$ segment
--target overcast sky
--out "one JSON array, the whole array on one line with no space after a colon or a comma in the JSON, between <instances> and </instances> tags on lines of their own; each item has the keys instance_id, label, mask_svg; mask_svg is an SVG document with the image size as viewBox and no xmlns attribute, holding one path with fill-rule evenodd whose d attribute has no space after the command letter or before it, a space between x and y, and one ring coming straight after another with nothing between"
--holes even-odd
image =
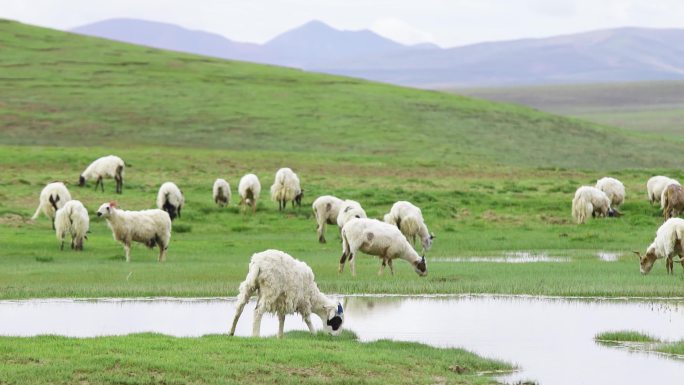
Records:
<instances>
[{"instance_id":1,"label":"overcast sky","mask_svg":"<svg viewBox=\"0 0 684 385\"><path fill-rule=\"evenodd\" d=\"M432 42L447 47L485 41L504 40L528 37L538 37L623 26L662 27L684 28L684 0L111 0L0 0L0 17L60 29L66 29L101 20L118 17L138 18L173 23L187 28L215 32L233 40L261 43L284 31L314 19L320 20L336 28L350 30L371 29L382 35L404 43Z\"/></svg>"}]
</instances>

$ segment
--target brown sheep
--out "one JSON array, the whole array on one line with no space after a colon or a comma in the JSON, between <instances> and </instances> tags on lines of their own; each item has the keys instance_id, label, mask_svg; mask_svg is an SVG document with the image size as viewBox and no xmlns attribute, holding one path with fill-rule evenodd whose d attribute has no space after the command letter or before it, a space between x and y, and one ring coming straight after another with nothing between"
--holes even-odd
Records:
<instances>
[{"instance_id":1,"label":"brown sheep","mask_svg":"<svg viewBox=\"0 0 684 385\"><path fill-rule=\"evenodd\" d=\"M679 185L674 184L670 184L666 189L663 195L664 199L663 206L663 215L665 220L673 217L677 217L684 209L684 189Z\"/></svg>"}]
</instances>

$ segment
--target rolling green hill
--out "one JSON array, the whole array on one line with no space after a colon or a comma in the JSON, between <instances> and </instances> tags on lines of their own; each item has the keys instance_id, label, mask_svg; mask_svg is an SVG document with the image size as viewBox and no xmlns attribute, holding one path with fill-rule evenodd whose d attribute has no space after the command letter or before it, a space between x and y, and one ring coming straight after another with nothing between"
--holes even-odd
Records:
<instances>
[{"instance_id":1,"label":"rolling green hill","mask_svg":"<svg viewBox=\"0 0 684 385\"><path fill-rule=\"evenodd\" d=\"M678 148L678 143L666 143L614 129L543 113L526 108L477 100L435 92L424 91L269 66L219 60L146 48L40 28L4 20L0 26L0 144L75 146L93 145L120 147L134 144L184 146L239 150L285 151L356 156L390 157L394 164L412 164L419 160L440 165L500 165L608 169L675 166L676 162L660 155Z\"/></svg>"},{"instance_id":2,"label":"rolling green hill","mask_svg":"<svg viewBox=\"0 0 684 385\"><path fill-rule=\"evenodd\" d=\"M662 135L673 138L680 138L684 136L684 81L669 80L671 81L653 81L618 83L607 83L567 85L457 89L449 90L455 93L506 103L515 103L536 108L546 112L584 119L595 123L624 128L640 132Z\"/></svg>"}]
</instances>

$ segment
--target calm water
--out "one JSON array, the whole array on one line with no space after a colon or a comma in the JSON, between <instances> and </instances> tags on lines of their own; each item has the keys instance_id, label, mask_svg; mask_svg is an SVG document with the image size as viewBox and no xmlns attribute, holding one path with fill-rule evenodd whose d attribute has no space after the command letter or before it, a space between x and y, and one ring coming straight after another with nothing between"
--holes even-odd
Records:
<instances>
[{"instance_id":1,"label":"calm water","mask_svg":"<svg viewBox=\"0 0 684 385\"><path fill-rule=\"evenodd\" d=\"M342 297L346 314L345 326L365 341L385 338L421 342L440 347L461 347L487 357L505 360L521 367L521 371L500 379L509 383L522 379L533 379L544 385L619 385L635 384L684 385L684 362L656 355L602 346L593 341L594 334L611 330L637 330L668 340L684 339L684 300L676 301L587 300L505 296L385 297ZM52 300L0 301L0 335L23 336L54 334L79 337L126 334L140 332L157 332L177 336L191 336L226 333L234 311L234 299L176 299L114 300L94 301ZM250 335L252 306L247 306L238 325L237 335ZM273 335L277 328L277 319L265 316L262 323L262 335ZM285 329L307 329L298 316L288 316ZM320 328L320 320L314 316L313 321Z\"/></svg>"}]
</instances>

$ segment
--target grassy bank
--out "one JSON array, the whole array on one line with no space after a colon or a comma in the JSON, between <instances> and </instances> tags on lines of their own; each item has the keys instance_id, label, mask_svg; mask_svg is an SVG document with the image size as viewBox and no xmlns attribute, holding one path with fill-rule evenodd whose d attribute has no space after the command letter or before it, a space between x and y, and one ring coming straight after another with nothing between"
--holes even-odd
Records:
<instances>
[{"instance_id":1,"label":"grassy bank","mask_svg":"<svg viewBox=\"0 0 684 385\"><path fill-rule=\"evenodd\" d=\"M256 339L221 336L208 336L197 338L179 338L150 334L80 339L49 336L29 338L0 338L0 384L71 384L75 383L104 384L124 383L129 384L245 384L344 384L348 383L371 384L403 383L422 384L490 384L495 381L489 376L477 373L512 369L508 364L480 358L461 349L439 349L416 343L384 341L360 343L350 331L337 338L292 331L282 340L271 338Z\"/></svg>"},{"instance_id":2,"label":"grassy bank","mask_svg":"<svg viewBox=\"0 0 684 385\"><path fill-rule=\"evenodd\" d=\"M642 333L631 331L619 331L615 332L607 332L598 334L595 338L598 342L619 343L627 343L644 344L637 347L641 350L657 352L681 356L678 358L684 358L684 341L665 342L651 336Z\"/></svg>"},{"instance_id":3,"label":"grassy bank","mask_svg":"<svg viewBox=\"0 0 684 385\"><path fill-rule=\"evenodd\" d=\"M622 218L595 220L579 227L571 222L570 201L576 186L591 183L602 174L564 170L484 169L452 168L428 165L399 168L381 158L334 155L329 159L315 161L305 154L289 154L287 164L298 172L306 191L303 208L280 213L264 192L256 215L242 213L233 205L227 209L218 209L211 200L211 186L215 177L224 177L235 187L241 174L256 171L266 192L282 159L278 153L256 152L252 153L145 147L114 150L132 165L127 171L123 195L113 194L114 184L107 180L105 193L70 184L71 195L85 203L91 214L91 233L82 253L61 250L48 221L43 215L33 223L28 219L38 203L38 195L45 183L54 180L76 181L79 173L95 155L108 153L111 149L95 148L3 147L0 153L0 170L3 175L0 205L0 242L4 245L0 262L0 298L138 296L233 296L246 273L250 254L269 248L279 248L311 264L323 291L339 293L500 293L605 296L680 296L684 275L677 267L674 276L667 276L659 263L648 277L639 275L637 260L630 250L642 250L651 242L662 219L657 208L649 205L640 192L650 172L628 170L613 174L624 181L629 193ZM397 261L397 276L376 276L379 260L362 255L357 262L358 277L336 274L341 248L335 226L327 229L328 244L318 244L310 204L316 195L329 194L360 200L371 217L382 217L396 200L407 199L422 207L428 226L436 236L434 246L427 254L429 277L419 278L404 261ZM125 209L153 208L158 187L165 180L176 180L188 200L181 219L175 221L167 264L156 263L157 252L135 244L130 264L123 262L123 248L114 240L104 221L92 215L101 203L115 199ZM518 264L431 262L446 257L497 256L520 250L572 258L570 263L540 263ZM603 249L620 255L617 262L602 262L596 254Z\"/></svg>"}]
</instances>

